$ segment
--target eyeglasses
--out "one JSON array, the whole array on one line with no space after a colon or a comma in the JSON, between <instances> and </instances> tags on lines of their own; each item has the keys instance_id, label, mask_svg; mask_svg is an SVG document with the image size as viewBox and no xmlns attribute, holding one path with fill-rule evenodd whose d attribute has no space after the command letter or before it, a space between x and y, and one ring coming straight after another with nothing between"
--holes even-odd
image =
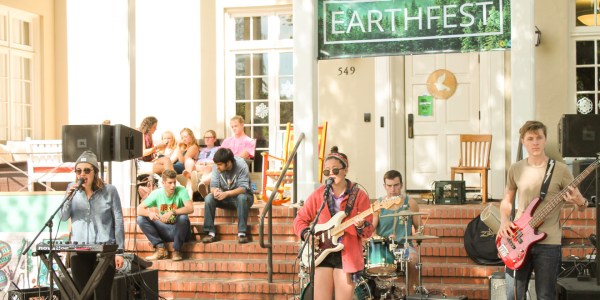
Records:
<instances>
[{"instance_id":1,"label":"eyeglasses","mask_svg":"<svg viewBox=\"0 0 600 300\"><path fill-rule=\"evenodd\" d=\"M340 171L340 169L338 168L333 168L331 171L327 169L323 170L322 174L325 176L329 176L331 172L332 173L334 174L332 175L338 175Z\"/></svg>"},{"instance_id":2,"label":"eyeglasses","mask_svg":"<svg viewBox=\"0 0 600 300\"><path fill-rule=\"evenodd\" d=\"M80 175L82 172L83 170L83 173L87 175L88 173L89 175L92 170L93 169L87 168L82 169L84 170L80 169L76 169L74 172L78 175Z\"/></svg>"},{"instance_id":3,"label":"eyeglasses","mask_svg":"<svg viewBox=\"0 0 600 300\"><path fill-rule=\"evenodd\" d=\"M211 139L216 137L209 136L205 136L204 139Z\"/></svg>"}]
</instances>

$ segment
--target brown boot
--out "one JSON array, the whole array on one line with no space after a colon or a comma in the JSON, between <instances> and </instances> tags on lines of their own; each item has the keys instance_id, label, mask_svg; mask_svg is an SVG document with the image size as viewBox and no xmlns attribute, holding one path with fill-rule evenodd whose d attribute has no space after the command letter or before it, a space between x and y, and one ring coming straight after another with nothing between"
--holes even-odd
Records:
<instances>
[{"instance_id":1,"label":"brown boot","mask_svg":"<svg viewBox=\"0 0 600 300\"><path fill-rule=\"evenodd\" d=\"M180 251L174 251L173 253L172 251L172 255L171 257L173 261L181 261L183 259L182 255Z\"/></svg>"},{"instance_id":2,"label":"brown boot","mask_svg":"<svg viewBox=\"0 0 600 300\"><path fill-rule=\"evenodd\" d=\"M168 257L168 252L165 248L159 247L157 247L156 250L153 255L146 257L146 260L150 261L154 261L164 259Z\"/></svg>"}]
</instances>

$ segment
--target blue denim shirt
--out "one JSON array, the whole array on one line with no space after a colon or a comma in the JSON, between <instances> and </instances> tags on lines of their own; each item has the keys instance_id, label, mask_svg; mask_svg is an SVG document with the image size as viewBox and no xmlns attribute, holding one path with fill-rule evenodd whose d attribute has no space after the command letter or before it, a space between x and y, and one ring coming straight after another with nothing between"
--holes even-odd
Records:
<instances>
[{"instance_id":1,"label":"blue denim shirt","mask_svg":"<svg viewBox=\"0 0 600 300\"><path fill-rule=\"evenodd\" d=\"M124 226L122 209L119 195L115 187L109 184L105 184L104 187L94 192L88 200L84 191L77 191L72 200L65 205L61 213L61 219L65 221L71 218L72 227L72 234L71 241L74 242L90 244L99 243L116 243L120 253L124 248Z\"/></svg>"}]
</instances>

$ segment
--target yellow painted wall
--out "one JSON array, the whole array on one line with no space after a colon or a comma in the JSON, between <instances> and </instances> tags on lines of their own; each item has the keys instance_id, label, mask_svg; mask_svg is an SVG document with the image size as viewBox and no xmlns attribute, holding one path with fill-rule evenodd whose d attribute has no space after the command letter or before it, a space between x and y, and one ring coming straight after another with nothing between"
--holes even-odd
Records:
<instances>
[{"instance_id":1,"label":"yellow painted wall","mask_svg":"<svg viewBox=\"0 0 600 300\"><path fill-rule=\"evenodd\" d=\"M365 186L368 191L374 191L376 180L373 175L375 171L374 161L375 149L374 127L377 123L374 111L374 88L375 84L374 73L374 58L362 58L360 59L340 59L319 61L318 66L319 82L319 122L328 121L327 146L327 154L332 146L338 146L340 151L348 156L350 168L348 176L350 180L358 182ZM340 74L338 68L354 67L356 71L353 75ZM366 123L363 119L364 113L371 113L372 122ZM373 198L377 195L369 195Z\"/></svg>"}]
</instances>

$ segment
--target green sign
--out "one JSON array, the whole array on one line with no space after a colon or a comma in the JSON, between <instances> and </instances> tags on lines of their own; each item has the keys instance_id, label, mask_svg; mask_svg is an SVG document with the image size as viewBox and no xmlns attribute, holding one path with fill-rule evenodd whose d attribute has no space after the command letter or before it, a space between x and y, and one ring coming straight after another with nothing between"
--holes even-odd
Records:
<instances>
[{"instance_id":1,"label":"green sign","mask_svg":"<svg viewBox=\"0 0 600 300\"><path fill-rule=\"evenodd\" d=\"M462 52L496 50L510 48L510 0L358 0L354 1L330 0L319 0L318 39L319 48L318 59L325 59L351 57L378 56L432 53L441 52Z\"/></svg>"},{"instance_id":2,"label":"green sign","mask_svg":"<svg viewBox=\"0 0 600 300\"><path fill-rule=\"evenodd\" d=\"M418 96L418 115L421 116L432 116L433 114L433 96L424 95L422 96Z\"/></svg>"}]
</instances>

